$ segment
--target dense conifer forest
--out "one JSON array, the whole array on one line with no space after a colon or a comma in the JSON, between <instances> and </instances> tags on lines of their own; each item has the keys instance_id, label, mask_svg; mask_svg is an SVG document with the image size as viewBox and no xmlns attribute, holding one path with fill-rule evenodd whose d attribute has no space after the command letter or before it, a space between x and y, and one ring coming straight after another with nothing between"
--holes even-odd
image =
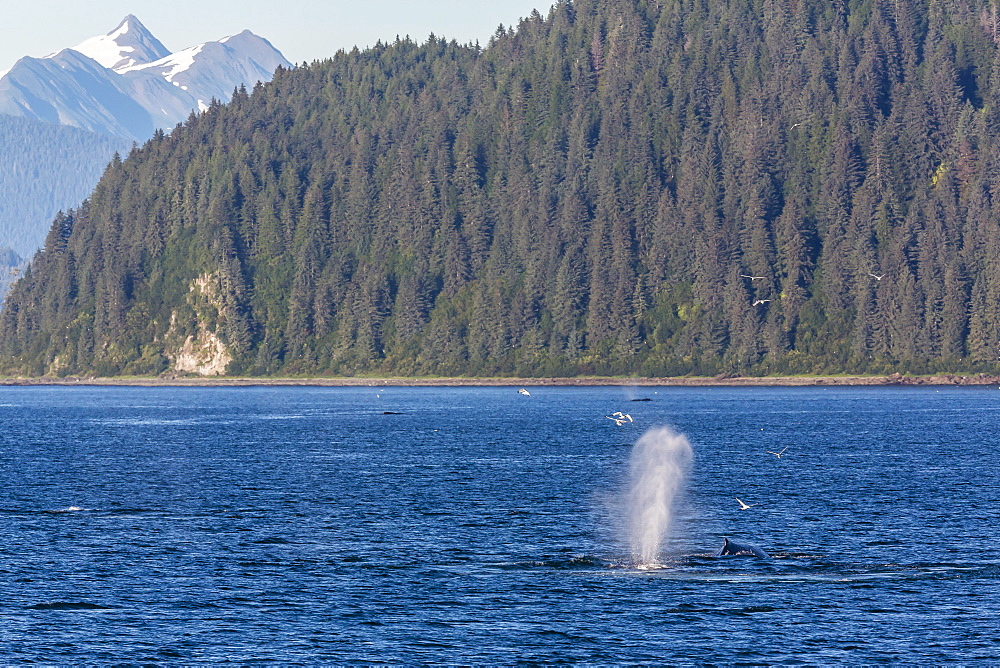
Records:
<instances>
[{"instance_id":1,"label":"dense conifer forest","mask_svg":"<svg viewBox=\"0 0 1000 668\"><path fill-rule=\"evenodd\" d=\"M9 287L14 281L21 271L21 266L24 261L18 254L8 247L0 247L0 308L2 308L3 301Z\"/></svg>"},{"instance_id":2,"label":"dense conifer forest","mask_svg":"<svg viewBox=\"0 0 1000 668\"><path fill-rule=\"evenodd\" d=\"M1000 349L1000 7L989 0L575 0L498 30L485 48L431 37L422 43L400 40L278 72L273 82L235 95L111 164L89 200L57 218L25 277L14 286L0 319L0 364L8 373L158 374L180 368L182 357L213 357L230 374L637 375L996 371Z\"/></svg>"},{"instance_id":3,"label":"dense conifer forest","mask_svg":"<svg viewBox=\"0 0 1000 668\"><path fill-rule=\"evenodd\" d=\"M30 255L42 244L53 215L62 208L75 206L86 197L102 174L106 165L116 151L127 151L132 142L121 137L112 137L71 127L0 114L0 247L10 247L22 255Z\"/></svg>"}]
</instances>

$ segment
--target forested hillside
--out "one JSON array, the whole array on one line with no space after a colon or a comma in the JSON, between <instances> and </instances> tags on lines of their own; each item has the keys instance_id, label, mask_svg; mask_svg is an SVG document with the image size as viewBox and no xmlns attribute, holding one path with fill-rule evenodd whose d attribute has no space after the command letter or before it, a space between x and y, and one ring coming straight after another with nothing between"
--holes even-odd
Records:
<instances>
[{"instance_id":1,"label":"forested hillside","mask_svg":"<svg viewBox=\"0 0 1000 668\"><path fill-rule=\"evenodd\" d=\"M10 284L13 283L20 272L24 261L18 254L8 247L0 247L0 307L2 307L3 302Z\"/></svg>"},{"instance_id":2,"label":"forested hillside","mask_svg":"<svg viewBox=\"0 0 1000 668\"><path fill-rule=\"evenodd\" d=\"M121 137L112 137L79 129L0 114L0 246L10 246L23 255L30 255L43 243L48 225L58 210L77 206L90 192L116 151L127 151L132 142Z\"/></svg>"},{"instance_id":3,"label":"forested hillside","mask_svg":"<svg viewBox=\"0 0 1000 668\"><path fill-rule=\"evenodd\" d=\"M485 49L430 37L423 45L401 40L288 71L152 140L111 166L88 201L55 221L44 248L12 293L0 318L2 367L19 373L161 373L169 370L255 374L517 374L522 375L849 372L997 371L1000 354L1000 185L1000 8L991 0L577 0L498 32Z\"/></svg>"}]
</instances>

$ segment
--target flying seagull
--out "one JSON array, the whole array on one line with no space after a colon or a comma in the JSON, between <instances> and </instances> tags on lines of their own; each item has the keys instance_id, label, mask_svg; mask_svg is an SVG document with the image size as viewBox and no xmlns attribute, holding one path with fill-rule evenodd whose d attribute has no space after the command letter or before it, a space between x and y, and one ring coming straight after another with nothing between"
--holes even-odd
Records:
<instances>
[{"instance_id":1,"label":"flying seagull","mask_svg":"<svg viewBox=\"0 0 1000 668\"><path fill-rule=\"evenodd\" d=\"M530 395L529 391L524 388L518 389L518 393L523 395L526 396L530 396Z\"/></svg>"},{"instance_id":2,"label":"flying seagull","mask_svg":"<svg viewBox=\"0 0 1000 668\"><path fill-rule=\"evenodd\" d=\"M734 497L738 502L740 505L740 510L746 510L758 504L747 504L745 503L737 497Z\"/></svg>"},{"instance_id":3,"label":"flying seagull","mask_svg":"<svg viewBox=\"0 0 1000 668\"><path fill-rule=\"evenodd\" d=\"M776 457L780 459L782 455L787 449L788 446L785 446L780 452L766 451L767 453L775 455Z\"/></svg>"},{"instance_id":4,"label":"flying seagull","mask_svg":"<svg viewBox=\"0 0 1000 668\"><path fill-rule=\"evenodd\" d=\"M748 277L751 281L766 278L762 276L741 275L739 276L747 279Z\"/></svg>"},{"instance_id":5,"label":"flying seagull","mask_svg":"<svg viewBox=\"0 0 1000 668\"><path fill-rule=\"evenodd\" d=\"M616 422L616 425L621 426L627 422L631 423L635 420L628 414L619 411L605 417Z\"/></svg>"},{"instance_id":6,"label":"flying seagull","mask_svg":"<svg viewBox=\"0 0 1000 668\"><path fill-rule=\"evenodd\" d=\"M872 277L877 281L879 281L886 275L884 274L880 275L876 275L870 272L867 274Z\"/></svg>"},{"instance_id":7,"label":"flying seagull","mask_svg":"<svg viewBox=\"0 0 1000 668\"><path fill-rule=\"evenodd\" d=\"M769 299L758 299L753 302L752 306L757 306L772 301Z\"/></svg>"}]
</instances>

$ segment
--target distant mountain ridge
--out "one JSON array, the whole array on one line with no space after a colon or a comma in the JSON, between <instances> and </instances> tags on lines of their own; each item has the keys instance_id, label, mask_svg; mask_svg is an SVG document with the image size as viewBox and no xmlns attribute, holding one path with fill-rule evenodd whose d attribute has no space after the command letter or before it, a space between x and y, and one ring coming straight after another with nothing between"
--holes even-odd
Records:
<instances>
[{"instance_id":1,"label":"distant mountain ridge","mask_svg":"<svg viewBox=\"0 0 1000 668\"><path fill-rule=\"evenodd\" d=\"M116 151L124 153L133 142L143 143L159 128L170 130L194 111L206 109L212 99L228 101L235 87L269 81L279 66L290 67L289 61L266 40L248 31L172 53L133 15L127 15L113 31L42 58L24 57L0 77L0 203L0 247L9 246L23 256L30 256L40 246L56 212L78 206L89 193Z\"/></svg>"},{"instance_id":2,"label":"distant mountain ridge","mask_svg":"<svg viewBox=\"0 0 1000 668\"><path fill-rule=\"evenodd\" d=\"M205 109L212 98L227 102L235 86L270 80L276 67L292 65L268 41L248 31L172 53L155 38L136 17L129 15L111 32L43 58L26 57L19 60L0 80L0 113L69 126L141 142L149 138L156 128L169 128L186 119L192 109Z\"/></svg>"}]
</instances>

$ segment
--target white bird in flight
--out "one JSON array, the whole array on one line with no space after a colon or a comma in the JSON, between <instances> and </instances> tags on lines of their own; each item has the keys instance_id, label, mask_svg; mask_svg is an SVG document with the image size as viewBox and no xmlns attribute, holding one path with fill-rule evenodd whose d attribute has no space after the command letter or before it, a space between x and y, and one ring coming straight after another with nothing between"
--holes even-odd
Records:
<instances>
[{"instance_id":1,"label":"white bird in flight","mask_svg":"<svg viewBox=\"0 0 1000 668\"><path fill-rule=\"evenodd\" d=\"M740 276L744 278L749 278L751 281L758 280L765 278L766 277L761 276L741 275Z\"/></svg>"},{"instance_id":2,"label":"white bird in flight","mask_svg":"<svg viewBox=\"0 0 1000 668\"><path fill-rule=\"evenodd\" d=\"M734 497L738 502L740 505L740 510L746 510L758 504L747 504L745 503L737 497Z\"/></svg>"},{"instance_id":3,"label":"white bird in flight","mask_svg":"<svg viewBox=\"0 0 1000 668\"><path fill-rule=\"evenodd\" d=\"M518 389L518 393L523 395L526 396L530 396L530 395L529 391L524 388Z\"/></svg>"},{"instance_id":4,"label":"white bird in flight","mask_svg":"<svg viewBox=\"0 0 1000 668\"><path fill-rule=\"evenodd\" d=\"M785 446L780 452L766 451L767 453L775 455L776 457L780 459L782 455L787 449L788 446Z\"/></svg>"},{"instance_id":5,"label":"white bird in flight","mask_svg":"<svg viewBox=\"0 0 1000 668\"><path fill-rule=\"evenodd\" d=\"M753 302L752 306L757 306L772 301L769 299L758 299Z\"/></svg>"},{"instance_id":6,"label":"white bird in flight","mask_svg":"<svg viewBox=\"0 0 1000 668\"><path fill-rule=\"evenodd\" d=\"M617 426L621 426L627 422L631 423L635 420L628 414L625 414L619 411L620 412L616 412L609 416L604 416L608 419L615 421Z\"/></svg>"},{"instance_id":7,"label":"white bird in flight","mask_svg":"<svg viewBox=\"0 0 1000 668\"><path fill-rule=\"evenodd\" d=\"M886 275L884 274L880 275L876 275L870 272L867 274L872 277L877 281L879 281Z\"/></svg>"}]
</instances>

